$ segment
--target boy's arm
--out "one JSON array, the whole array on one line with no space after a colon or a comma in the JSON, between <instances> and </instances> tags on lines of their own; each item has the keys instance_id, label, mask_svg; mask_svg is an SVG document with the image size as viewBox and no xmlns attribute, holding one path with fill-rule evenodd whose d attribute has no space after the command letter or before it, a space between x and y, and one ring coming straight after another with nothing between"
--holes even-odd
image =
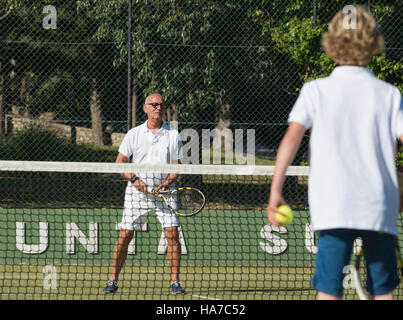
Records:
<instances>
[{"instance_id":1,"label":"boy's arm","mask_svg":"<svg viewBox=\"0 0 403 320\"><path fill-rule=\"evenodd\" d=\"M275 226L281 226L281 223L276 219L274 213L277 212L278 205L285 204L285 202L282 196L282 189L286 177L285 175L288 167L294 159L301 142L306 129L304 126L296 122L291 122L289 127L280 144L276 158L275 169L271 186L270 196L267 208L267 215L270 223Z\"/></svg>"}]
</instances>

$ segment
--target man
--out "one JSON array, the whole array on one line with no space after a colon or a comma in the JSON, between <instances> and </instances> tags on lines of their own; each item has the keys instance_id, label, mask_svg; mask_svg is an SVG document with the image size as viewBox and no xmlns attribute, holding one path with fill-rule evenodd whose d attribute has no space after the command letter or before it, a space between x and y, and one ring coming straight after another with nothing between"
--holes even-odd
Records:
<instances>
[{"instance_id":1,"label":"man","mask_svg":"<svg viewBox=\"0 0 403 320\"><path fill-rule=\"evenodd\" d=\"M309 205L313 230L319 233L315 272L312 283L318 292L318 300L341 300L343 293L343 268L350 263L354 239L361 236L367 271L367 289L374 299L393 299L393 291L400 282L397 272L396 252L397 220L399 209L399 197L395 161L396 139L403 141L403 106L400 92L396 87L376 78L367 67L373 56L383 50L383 39L372 16L363 7L356 7L356 28L345 28L346 13L339 11L329 24L329 31L323 35L323 44L326 52L338 65L329 77L314 80L305 84L289 116L289 127L279 147L267 210L269 222L275 226L281 226L275 215L280 204L285 204L282 193L286 170L293 160L306 130L311 128L310 150Z\"/></svg>"},{"instance_id":2,"label":"man","mask_svg":"<svg viewBox=\"0 0 403 320\"><path fill-rule=\"evenodd\" d=\"M179 275L181 252L178 229L179 223L178 216L170 212L166 205L152 194L148 193L152 188L158 191L175 188L174 184L178 176L174 174L140 174L125 173L121 175L129 181L126 189L123 215L118 239L115 245L113 254L112 273L104 293L114 293L118 288L118 277L127 256L128 246L134 235L134 231L140 229L150 210L155 210L157 217L163 228L168 243L167 254L171 270L171 290L173 294L184 293L179 282ZM179 163L182 157L182 141L178 131L171 128L162 121L165 110L165 104L161 94L155 93L148 96L143 107L148 119L145 123L130 130L125 136L120 146L115 163L127 163L132 156L132 162L139 164L160 164Z\"/></svg>"}]
</instances>

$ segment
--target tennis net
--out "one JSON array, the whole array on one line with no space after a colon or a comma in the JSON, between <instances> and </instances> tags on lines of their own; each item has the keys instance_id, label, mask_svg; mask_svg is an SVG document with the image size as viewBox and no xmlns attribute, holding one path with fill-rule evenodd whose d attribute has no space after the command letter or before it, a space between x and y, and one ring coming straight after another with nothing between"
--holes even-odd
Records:
<instances>
[{"instance_id":1,"label":"tennis net","mask_svg":"<svg viewBox=\"0 0 403 320\"><path fill-rule=\"evenodd\" d=\"M260 299L316 299L316 293L310 284L317 249L315 235L310 228L307 194L308 167L289 167L283 195L294 211L294 222L286 227L275 228L268 223L265 210L274 166L190 165L139 165L129 164L19 161L0 161L0 299L53 299L57 300L108 299L164 300L169 299L215 300ZM180 217L179 240L181 250L180 271L180 282L185 291L185 295L171 295L171 269L167 253L169 249L168 241L152 206L146 208L150 215L135 227L133 238L128 245L127 257L119 277L118 290L112 295L102 292L112 272L113 250L119 234L119 224L122 218L127 182L119 173L135 171L138 176L155 179L161 173L179 173L177 186L198 188L205 195L206 205L199 214L189 217ZM346 298L356 299L355 291L348 288ZM403 298L401 286L396 293L399 300ZM399 232L403 228L399 219Z\"/></svg>"}]
</instances>

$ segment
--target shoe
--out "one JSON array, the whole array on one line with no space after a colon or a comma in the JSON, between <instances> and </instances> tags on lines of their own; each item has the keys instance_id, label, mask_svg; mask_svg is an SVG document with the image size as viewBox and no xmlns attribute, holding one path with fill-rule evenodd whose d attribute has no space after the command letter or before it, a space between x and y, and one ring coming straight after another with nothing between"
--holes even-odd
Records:
<instances>
[{"instance_id":1,"label":"shoe","mask_svg":"<svg viewBox=\"0 0 403 320\"><path fill-rule=\"evenodd\" d=\"M113 293L117 291L118 287L118 282L114 280L109 280L107 284L107 286L104 290L104 293Z\"/></svg>"},{"instance_id":2,"label":"shoe","mask_svg":"<svg viewBox=\"0 0 403 320\"><path fill-rule=\"evenodd\" d=\"M181 286L179 282L178 281L174 281L171 285L171 288L172 294L183 294L185 291Z\"/></svg>"}]
</instances>

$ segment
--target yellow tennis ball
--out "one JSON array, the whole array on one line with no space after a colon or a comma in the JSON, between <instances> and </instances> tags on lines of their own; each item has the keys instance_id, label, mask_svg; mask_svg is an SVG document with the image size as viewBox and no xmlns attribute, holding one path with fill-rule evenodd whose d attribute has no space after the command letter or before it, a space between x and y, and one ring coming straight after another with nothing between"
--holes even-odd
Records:
<instances>
[{"instance_id":1,"label":"yellow tennis ball","mask_svg":"<svg viewBox=\"0 0 403 320\"><path fill-rule=\"evenodd\" d=\"M280 205L277 210L280 212L285 214L286 215L282 215L276 212L275 215L276 219L280 222L281 222L283 226L286 226L291 223L293 219L293 215L292 211L290 207L286 205Z\"/></svg>"}]
</instances>

